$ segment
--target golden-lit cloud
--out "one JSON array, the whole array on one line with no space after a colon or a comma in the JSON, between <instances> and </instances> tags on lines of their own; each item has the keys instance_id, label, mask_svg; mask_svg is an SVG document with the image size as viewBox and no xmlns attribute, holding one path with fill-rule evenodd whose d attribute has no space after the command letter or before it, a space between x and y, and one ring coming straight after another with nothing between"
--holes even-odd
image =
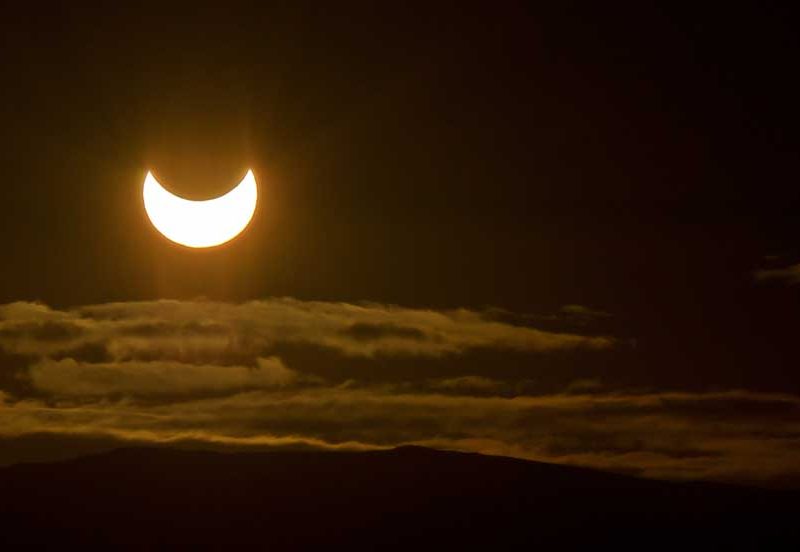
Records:
<instances>
[{"instance_id":1,"label":"golden-lit cloud","mask_svg":"<svg viewBox=\"0 0 800 552\"><path fill-rule=\"evenodd\" d=\"M102 304L60 311L34 302L0 306L0 440L48 435L50 439L81 439L85 442L136 443L251 448L279 446L368 449L414 444L602 468L654 477L759 481L800 477L800 449L795 445L800 431L800 399L790 395L746 392L634 392L591 377L565 377L560 391L542 390L536 383L550 357L578 354L597 359L601 368L618 345L614 338L542 331L525 324L508 313L411 309L384 305L311 302L285 298L235 304L204 301L158 301ZM523 359L520 371L504 372L503 363L510 358ZM13 459L0 445L0 464ZM343 364L353 366L349 371L333 369Z\"/></svg>"},{"instance_id":2,"label":"golden-lit cloud","mask_svg":"<svg viewBox=\"0 0 800 552\"><path fill-rule=\"evenodd\" d=\"M276 344L313 345L330 349L350 357L366 357L399 355L431 357L460 354L473 349L491 349L536 352L551 352L580 349L599 350L611 348L615 343L608 337L552 332L490 320L481 313L464 309L445 311L413 309L377 304L356 305L280 298L236 304L202 301L157 301L101 304L62 312L37 303L17 303L0 306L0 346L9 352L32 355L66 354L78 347L99 344L116 360L146 357L182 359L239 354L257 355Z\"/></svg>"},{"instance_id":3,"label":"golden-lit cloud","mask_svg":"<svg viewBox=\"0 0 800 552\"><path fill-rule=\"evenodd\" d=\"M163 402L100 399L90 402L50 401L35 399L12 401L6 396L0 408L0 436L9 437L32 434L99 436L132 442L175 443L186 441L244 447L298 445L364 449L415 444L601 468L653 477L696 479L744 480L754 482L800 476L796 439L800 431L800 400L791 396L742 392L561 395L514 397L463 397L430 392L404 393L388 387L344 388L336 386L286 390L258 390L222 396Z\"/></svg>"},{"instance_id":4,"label":"golden-lit cloud","mask_svg":"<svg viewBox=\"0 0 800 552\"><path fill-rule=\"evenodd\" d=\"M258 358L256 367L197 365L166 361L139 362L95 363L79 362L69 358L58 360L43 360L30 367L30 379L36 389L55 396L103 396L119 394L136 395L189 395L213 392L241 392L246 390L287 386L299 380L297 373L285 367L281 360L276 358Z\"/></svg>"}]
</instances>

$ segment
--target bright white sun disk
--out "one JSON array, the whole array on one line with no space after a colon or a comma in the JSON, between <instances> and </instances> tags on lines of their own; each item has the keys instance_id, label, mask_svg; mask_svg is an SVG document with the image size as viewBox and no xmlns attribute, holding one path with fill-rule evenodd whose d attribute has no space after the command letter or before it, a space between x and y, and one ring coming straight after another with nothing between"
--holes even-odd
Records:
<instances>
[{"instance_id":1,"label":"bright white sun disk","mask_svg":"<svg viewBox=\"0 0 800 552\"><path fill-rule=\"evenodd\" d=\"M148 216L155 228L171 241L193 248L202 248L220 245L234 238L246 228L254 214L257 202L257 187L253 172L249 170L240 184L224 195L213 199L202 201L187 200L168 192L148 171L143 188L144 205Z\"/></svg>"}]
</instances>

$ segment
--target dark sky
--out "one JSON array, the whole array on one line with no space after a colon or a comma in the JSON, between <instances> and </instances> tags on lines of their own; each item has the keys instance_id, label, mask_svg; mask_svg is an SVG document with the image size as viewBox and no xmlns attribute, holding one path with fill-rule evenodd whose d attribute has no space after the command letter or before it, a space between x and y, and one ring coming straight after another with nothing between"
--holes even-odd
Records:
<instances>
[{"instance_id":1,"label":"dark sky","mask_svg":"<svg viewBox=\"0 0 800 552\"><path fill-rule=\"evenodd\" d=\"M0 303L40 301L60 311L113 302L206 298L226 305L284 296L327 304L371 302L441 312L466 308L506 326L607 337L617 344L599 357L584 351L532 359L513 347L489 359L481 344L465 358L380 360L393 381L468 375L537 380L548 393L580 381L636 392L760 392L796 396L800 389L795 367L800 272L798 242L797 130L798 126L797 36L790 15L766 6L685 9L653 8L533 9L522 4L471 10L461 3L438 7L266 7L257 2L168 9L159 4L93 9L66 4L48 9L4 8L1 39L3 78L0 149L4 173ZM251 167L261 187L257 216L243 235L221 248L198 252L169 243L151 227L141 206L141 184L148 169L175 193L194 199L214 197L233 187ZM377 376L356 359L329 360L341 384L350 369L368 380ZM321 351L280 351L279 357L319 367Z\"/></svg>"}]
</instances>

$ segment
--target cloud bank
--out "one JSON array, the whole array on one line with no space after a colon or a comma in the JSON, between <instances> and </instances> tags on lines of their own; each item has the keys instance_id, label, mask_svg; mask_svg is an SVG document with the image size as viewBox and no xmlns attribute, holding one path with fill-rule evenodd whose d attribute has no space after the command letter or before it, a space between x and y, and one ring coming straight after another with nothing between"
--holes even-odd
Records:
<instances>
[{"instance_id":1,"label":"cloud bank","mask_svg":"<svg viewBox=\"0 0 800 552\"><path fill-rule=\"evenodd\" d=\"M800 399L794 396L737 390L709 393L616 390L595 378L566 382L561 392L544 393L536 388L538 360L551 355L589 354L601 367L618 343L611 337L550 332L522 324L499 321L496 314L466 310L434 311L373 304L362 305L275 299L238 304L198 301L162 301L104 304L59 311L37 303L17 303L0 306L0 441L47 434L54 439L104 439L119 443L198 443L218 447L309 446L323 448L370 449L414 444L587 466L654 477L768 482L800 479ZM400 357L424 367L461 359L478 349L487 360L478 374L473 365L447 377L408 368L388 381L321 371L315 355L284 356L285 347L326 351L344 364L356 363L376 374L389 369L388 360ZM530 357L530 373L516 379L498 376L505 351Z\"/></svg>"},{"instance_id":2,"label":"cloud bank","mask_svg":"<svg viewBox=\"0 0 800 552\"><path fill-rule=\"evenodd\" d=\"M162 301L117 303L89 306L61 312L37 303L16 303L0 306L0 347L14 353L34 355L66 354L81 347L99 344L116 360L125 360L147 355L172 358L191 357L193 353L227 355L255 354L279 343L321 346L351 357L368 357L399 355L430 357L459 354L479 348L533 352L549 352L579 349L596 350L613 346L611 338L551 332L494 321L481 313L464 309L445 311L412 309L376 304L359 305L308 301L283 298L238 304L201 301Z\"/></svg>"}]
</instances>

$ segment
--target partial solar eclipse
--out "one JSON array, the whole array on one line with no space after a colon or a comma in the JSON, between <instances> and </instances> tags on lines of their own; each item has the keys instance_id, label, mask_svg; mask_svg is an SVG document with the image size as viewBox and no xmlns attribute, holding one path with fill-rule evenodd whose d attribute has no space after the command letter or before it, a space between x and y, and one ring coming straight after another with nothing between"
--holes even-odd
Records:
<instances>
[{"instance_id":1,"label":"partial solar eclipse","mask_svg":"<svg viewBox=\"0 0 800 552\"><path fill-rule=\"evenodd\" d=\"M169 192L148 172L144 182L143 193L145 210L153 226L169 240L188 247L197 248L213 247L230 241L245 229L254 215L257 201L257 186L252 171L248 170L244 178L236 187L220 197L202 201L195 201L182 198Z\"/></svg>"}]
</instances>

